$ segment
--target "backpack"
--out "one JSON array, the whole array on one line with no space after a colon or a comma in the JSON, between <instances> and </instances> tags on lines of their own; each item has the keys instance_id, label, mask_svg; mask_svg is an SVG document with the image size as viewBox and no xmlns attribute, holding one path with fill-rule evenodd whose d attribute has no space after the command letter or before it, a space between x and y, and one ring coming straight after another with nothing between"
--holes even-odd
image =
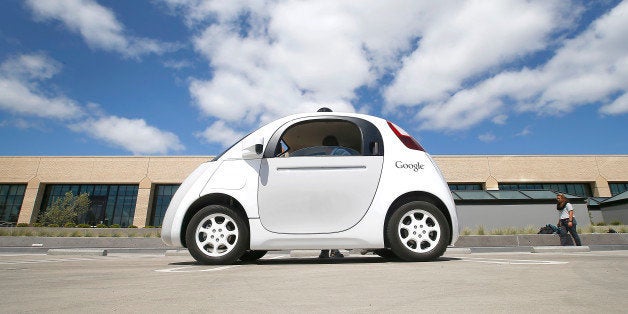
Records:
<instances>
[{"instance_id":1,"label":"backpack","mask_svg":"<svg viewBox=\"0 0 628 314\"><path fill-rule=\"evenodd\" d=\"M554 233L552 229L550 227L546 226L543 227L542 226L537 234L552 234Z\"/></svg>"},{"instance_id":2,"label":"backpack","mask_svg":"<svg viewBox=\"0 0 628 314\"><path fill-rule=\"evenodd\" d=\"M536 234L560 234L560 228L559 228L556 226L551 224L547 224L546 226L540 228L539 232Z\"/></svg>"}]
</instances>

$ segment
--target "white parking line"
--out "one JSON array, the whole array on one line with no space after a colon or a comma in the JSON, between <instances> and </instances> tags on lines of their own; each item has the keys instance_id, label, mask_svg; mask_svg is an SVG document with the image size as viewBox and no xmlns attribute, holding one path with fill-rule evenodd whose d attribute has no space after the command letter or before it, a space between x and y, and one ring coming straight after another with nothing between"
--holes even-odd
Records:
<instances>
[{"instance_id":1,"label":"white parking line","mask_svg":"<svg viewBox=\"0 0 628 314\"><path fill-rule=\"evenodd\" d=\"M472 258L464 257L460 260L468 262L487 263L496 264L519 265L559 265L566 264L569 262L554 261L532 260L526 260L504 259L500 259L478 258Z\"/></svg>"},{"instance_id":2,"label":"white parking line","mask_svg":"<svg viewBox=\"0 0 628 314\"><path fill-rule=\"evenodd\" d=\"M93 260L95 259L87 258L65 258L61 259L53 259L31 260L26 260L4 261L0 261L0 265L6 265L27 264L51 263L67 262L80 261L88 261Z\"/></svg>"},{"instance_id":3,"label":"white parking line","mask_svg":"<svg viewBox=\"0 0 628 314\"><path fill-rule=\"evenodd\" d=\"M155 270L156 272L169 273L180 273L203 272L208 272L219 271L237 267L244 265L232 265L210 268L205 268L208 266L198 265L193 265L191 266L187 266ZM278 255L280 256L275 256L271 258L266 258L263 260L269 260L281 258L286 257L283 255Z\"/></svg>"},{"instance_id":4,"label":"white parking line","mask_svg":"<svg viewBox=\"0 0 628 314\"><path fill-rule=\"evenodd\" d=\"M208 272L224 270L231 268L237 267L242 265L231 265L229 266L225 266L213 268L206 268L202 266L189 266L164 269L155 270L156 272L160 272L171 273L169 272L178 273L201 272Z\"/></svg>"}]
</instances>

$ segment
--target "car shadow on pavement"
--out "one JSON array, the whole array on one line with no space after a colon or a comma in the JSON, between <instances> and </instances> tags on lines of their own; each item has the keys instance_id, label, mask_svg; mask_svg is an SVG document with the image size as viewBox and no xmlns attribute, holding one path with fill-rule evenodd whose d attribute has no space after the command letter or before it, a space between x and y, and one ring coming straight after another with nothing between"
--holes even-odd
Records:
<instances>
[{"instance_id":1,"label":"car shadow on pavement","mask_svg":"<svg viewBox=\"0 0 628 314\"><path fill-rule=\"evenodd\" d=\"M262 259L257 261L241 264L273 265L284 264L346 264L369 263L375 264L378 263L410 263L412 262L407 262L397 259L386 258L375 256L360 256L358 257L330 258L319 258L315 257L311 258L290 258L292 257L269 259ZM442 257L430 262L443 262L455 260L459 260L458 258Z\"/></svg>"},{"instance_id":2,"label":"car shadow on pavement","mask_svg":"<svg viewBox=\"0 0 628 314\"><path fill-rule=\"evenodd\" d=\"M407 262L397 259L384 258L376 256L365 256L336 258L320 258L314 257L310 258L296 257L287 257L269 258L246 262L239 261L231 265L296 265L319 264L371 264L394 263L413 263L411 262ZM169 263L169 265L179 266L204 265L195 261L186 261L184 262L177 262ZM435 260L426 263L455 261L460 260L460 258L445 257L441 257ZM219 266L217 265L206 265L209 266Z\"/></svg>"}]
</instances>

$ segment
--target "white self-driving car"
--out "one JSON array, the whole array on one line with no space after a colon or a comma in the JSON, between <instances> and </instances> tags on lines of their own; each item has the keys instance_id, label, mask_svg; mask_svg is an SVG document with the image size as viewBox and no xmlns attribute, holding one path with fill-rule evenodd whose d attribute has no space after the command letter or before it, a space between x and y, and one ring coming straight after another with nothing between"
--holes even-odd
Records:
<instances>
[{"instance_id":1,"label":"white self-driving car","mask_svg":"<svg viewBox=\"0 0 628 314\"><path fill-rule=\"evenodd\" d=\"M207 264L224 264L259 259L270 250L317 249L367 249L386 257L397 257L406 261L424 261L436 259L459 237L457 212L450 191L438 167L417 141L397 125L380 118L358 114L324 112L291 115L272 122L251 133L211 161L201 164L181 185L169 205L162 226L162 239L168 245L186 247L197 261Z\"/></svg>"}]
</instances>

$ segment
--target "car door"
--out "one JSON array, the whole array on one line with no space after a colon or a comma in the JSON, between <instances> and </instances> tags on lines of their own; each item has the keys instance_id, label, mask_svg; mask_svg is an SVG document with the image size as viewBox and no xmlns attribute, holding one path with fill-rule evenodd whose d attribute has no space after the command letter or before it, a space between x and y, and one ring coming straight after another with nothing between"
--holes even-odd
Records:
<instances>
[{"instance_id":1,"label":"car door","mask_svg":"<svg viewBox=\"0 0 628 314\"><path fill-rule=\"evenodd\" d=\"M377 189L381 175L383 160L383 147L381 135L375 126L367 121L355 118L325 116L327 117L302 119L286 124L275 133L267 146L261 163L258 196L259 213L262 225L269 231L280 233L329 233L347 230L359 222L369 208ZM329 140L334 137L336 142Z\"/></svg>"}]
</instances>

